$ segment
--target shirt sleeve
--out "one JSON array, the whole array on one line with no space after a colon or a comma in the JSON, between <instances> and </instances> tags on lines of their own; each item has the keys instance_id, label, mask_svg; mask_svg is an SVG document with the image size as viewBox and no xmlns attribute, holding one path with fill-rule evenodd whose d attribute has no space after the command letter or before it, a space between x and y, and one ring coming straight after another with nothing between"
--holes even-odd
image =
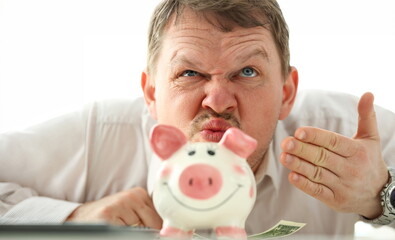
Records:
<instances>
[{"instance_id":1,"label":"shirt sleeve","mask_svg":"<svg viewBox=\"0 0 395 240\"><path fill-rule=\"evenodd\" d=\"M395 167L395 131L395 113L377 106L375 109L377 118L379 133L381 141L382 151L383 157L386 162L388 166Z\"/></svg>"},{"instance_id":2,"label":"shirt sleeve","mask_svg":"<svg viewBox=\"0 0 395 240\"><path fill-rule=\"evenodd\" d=\"M69 215L82 201L84 194L86 171L86 126L89 113L85 111L78 111L54 119L24 130L0 134L0 223L56 223L63 222Z\"/></svg>"},{"instance_id":3,"label":"shirt sleeve","mask_svg":"<svg viewBox=\"0 0 395 240\"><path fill-rule=\"evenodd\" d=\"M10 224L33 223L54 223L63 222L66 218L74 209L81 204L66 201L37 196L34 190L28 188L24 188L14 183L0 183L0 199L1 203L0 208L0 213L2 216L0 219L0 224Z\"/></svg>"},{"instance_id":4,"label":"shirt sleeve","mask_svg":"<svg viewBox=\"0 0 395 240\"><path fill-rule=\"evenodd\" d=\"M395 113L380 107L376 106L375 108L378 125L379 133L381 142L382 152L384 160L389 167L395 167L395 123ZM395 221L388 225L389 226L395 229ZM363 217L362 219L364 222L365 220Z\"/></svg>"}]
</instances>

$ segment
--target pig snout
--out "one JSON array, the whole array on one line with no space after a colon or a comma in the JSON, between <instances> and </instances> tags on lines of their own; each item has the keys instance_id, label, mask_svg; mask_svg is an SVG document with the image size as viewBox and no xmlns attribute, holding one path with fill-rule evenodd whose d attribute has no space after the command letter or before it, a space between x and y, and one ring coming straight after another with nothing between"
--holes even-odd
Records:
<instances>
[{"instance_id":1,"label":"pig snout","mask_svg":"<svg viewBox=\"0 0 395 240\"><path fill-rule=\"evenodd\" d=\"M222 177L220 171L214 167L207 164L195 164L187 167L181 174L179 180L179 186L182 193L191 198L203 200L212 197L217 194L220 190L222 186Z\"/></svg>"}]
</instances>

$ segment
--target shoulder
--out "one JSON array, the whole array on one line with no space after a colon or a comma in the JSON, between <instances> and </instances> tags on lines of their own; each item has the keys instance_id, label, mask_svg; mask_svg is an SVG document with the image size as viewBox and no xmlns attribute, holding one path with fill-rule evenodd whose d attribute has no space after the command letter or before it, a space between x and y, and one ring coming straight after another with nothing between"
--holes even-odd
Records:
<instances>
[{"instance_id":1,"label":"shoulder","mask_svg":"<svg viewBox=\"0 0 395 240\"><path fill-rule=\"evenodd\" d=\"M156 122L150 115L146 106L143 97L133 99L108 99L94 102L89 104L85 107L84 114L86 115L88 131L97 133L99 132L108 134L112 132L118 136L124 135L130 137L131 135L130 130L139 135L142 134L143 137L149 136L150 129Z\"/></svg>"},{"instance_id":2,"label":"shoulder","mask_svg":"<svg viewBox=\"0 0 395 240\"><path fill-rule=\"evenodd\" d=\"M143 128L143 131L149 131L144 128L151 128L155 124L155 120L152 119L145 104L144 99L141 97L133 99L108 99L94 102L87 105L84 111L88 120L88 125L102 125L123 127L132 126L136 128Z\"/></svg>"},{"instance_id":3,"label":"shoulder","mask_svg":"<svg viewBox=\"0 0 395 240\"><path fill-rule=\"evenodd\" d=\"M294 107L290 115L291 118L297 117L308 118L318 118L322 117L326 118L331 117L345 117L345 114L352 117L357 116L357 106L359 98L355 96L348 94L339 92L335 92L319 90L302 90L298 95L296 99Z\"/></svg>"},{"instance_id":4,"label":"shoulder","mask_svg":"<svg viewBox=\"0 0 395 240\"><path fill-rule=\"evenodd\" d=\"M146 108L143 98L139 97L134 99L109 99L98 101L93 102L87 105L85 109L85 113L88 114L88 118L95 121L96 123L119 124L126 124L141 123L145 117L146 118L150 116Z\"/></svg>"},{"instance_id":5,"label":"shoulder","mask_svg":"<svg viewBox=\"0 0 395 240\"><path fill-rule=\"evenodd\" d=\"M286 119L282 121L288 133L293 134L293 131L302 126L310 126L322 128L336 132L351 137L356 132L358 121L358 104L360 97L349 94L338 92L318 90L304 90L299 92L292 110L290 114ZM379 106L375 105L375 109L380 132L385 132L384 128L390 128L395 120L395 114Z\"/></svg>"},{"instance_id":6,"label":"shoulder","mask_svg":"<svg viewBox=\"0 0 395 240\"><path fill-rule=\"evenodd\" d=\"M359 98L355 96L346 93L334 92L319 90L302 90L297 97L293 109L288 117L283 121L285 128L292 132L301 126L310 126L322 128L340 133L349 136L353 134L357 125L358 116L357 107Z\"/></svg>"}]
</instances>

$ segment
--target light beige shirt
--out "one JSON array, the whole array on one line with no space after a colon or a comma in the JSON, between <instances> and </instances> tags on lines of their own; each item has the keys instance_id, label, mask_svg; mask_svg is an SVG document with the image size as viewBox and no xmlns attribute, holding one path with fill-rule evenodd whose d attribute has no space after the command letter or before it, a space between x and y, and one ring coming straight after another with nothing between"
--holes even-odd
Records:
<instances>
[{"instance_id":1,"label":"light beige shirt","mask_svg":"<svg viewBox=\"0 0 395 240\"><path fill-rule=\"evenodd\" d=\"M157 169L157 163L151 161L152 154L148 142L150 128L155 124L147 112L143 99L106 101L90 104L80 111L63 116L23 131L0 134L0 223L53 222L61 222L81 203L99 199L107 195L138 186L151 190L152 174ZM280 143L286 137L293 134L297 127L309 125L327 129L352 138L357 128L357 106L358 98L348 95L338 93L317 91L300 92L293 110L287 119L279 122L266 160L256 175L258 192L254 208L247 221L246 226L248 234L257 233L266 230L282 219L307 223L299 234L353 235L354 225L359 218L356 214L338 213L292 186L287 180L289 171L280 164L278 159L281 152ZM395 166L395 116L392 112L376 107L382 144L382 151L385 159L389 165Z\"/></svg>"}]
</instances>

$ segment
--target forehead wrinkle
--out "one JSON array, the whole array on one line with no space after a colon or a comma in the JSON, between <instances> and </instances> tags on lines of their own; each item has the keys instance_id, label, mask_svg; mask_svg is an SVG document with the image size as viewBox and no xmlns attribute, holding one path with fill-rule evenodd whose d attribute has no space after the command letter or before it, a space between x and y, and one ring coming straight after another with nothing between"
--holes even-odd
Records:
<instances>
[{"instance_id":1,"label":"forehead wrinkle","mask_svg":"<svg viewBox=\"0 0 395 240\"><path fill-rule=\"evenodd\" d=\"M236 59L240 62L242 63L247 61L252 58L257 56L260 57L265 60L269 62L269 58L268 54L264 48L255 48L254 50L247 54L241 54L240 56L236 56Z\"/></svg>"},{"instance_id":2,"label":"forehead wrinkle","mask_svg":"<svg viewBox=\"0 0 395 240\"><path fill-rule=\"evenodd\" d=\"M257 27L255 28L238 28L231 32L227 33L224 34L223 40L224 40L223 44L225 45L229 45L231 46L240 43L240 39L241 39L245 40L241 42L250 41L257 41L265 39L267 39L267 34L270 36L271 33L266 29L262 27Z\"/></svg>"},{"instance_id":3,"label":"forehead wrinkle","mask_svg":"<svg viewBox=\"0 0 395 240\"><path fill-rule=\"evenodd\" d=\"M203 37L192 35L183 35L181 36L174 36L167 39L167 42L169 42L173 45L175 45L175 51L172 56L170 60L172 61L177 55L180 50L190 49L197 52L203 52L204 50L209 48L214 44L211 39L208 39Z\"/></svg>"},{"instance_id":4,"label":"forehead wrinkle","mask_svg":"<svg viewBox=\"0 0 395 240\"><path fill-rule=\"evenodd\" d=\"M202 41L204 41L213 42L209 39L207 39L198 35L195 33L190 33L190 35L185 35L178 33L180 34L174 34L170 39L174 40L187 38L200 40Z\"/></svg>"},{"instance_id":5,"label":"forehead wrinkle","mask_svg":"<svg viewBox=\"0 0 395 240\"><path fill-rule=\"evenodd\" d=\"M215 38L214 34L212 30L208 28L190 27L178 27L174 29L169 29L166 35L168 35L171 40L183 39L185 38L191 40L195 39L195 40L203 42L208 42L208 45L214 44L214 40ZM211 36L212 34L212 38L201 37L208 33L210 33ZM188 43L193 44L190 40ZM201 32L204 34L199 34L199 32Z\"/></svg>"},{"instance_id":6,"label":"forehead wrinkle","mask_svg":"<svg viewBox=\"0 0 395 240\"><path fill-rule=\"evenodd\" d=\"M254 56L259 55L265 60L269 62L270 57L270 53L267 48L266 44L267 36L261 33L254 32L256 33L242 33L226 38L224 38L221 44L221 49L228 49L229 53L227 54L228 58L235 55L239 62L245 61ZM250 48L254 46L254 51L244 51ZM242 54L237 54L240 52Z\"/></svg>"},{"instance_id":7,"label":"forehead wrinkle","mask_svg":"<svg viewBox=\"0 0 395 240\"><path fill-rule=\"evenodd\" d=\"M270 64L270 56L268 52L264 46L256 44L251 44L248 40L249 44L247 45L243 45L239 46L239 45L234 46L225 53L224 52L223 58L228 60L233 59L234 64L239 65L237 66L242 65L246 62L252 58L256 57L260 57L263 61L265 61Z\"/></svg>"},{"instance_id":8,"label":"forehead wrinkle","mask_svg":"<svg viewBox=\"0 0 395 240\"><path fill-rule=\"evenodd\" d=\"M170 60L170 65L172 69L177 65L183 65L181 66L187 65L187 66L198 70L199 66L202 66L202 62L200 62L197 58L193 58L194 60L194 62L190 61L187 57L181 54L182 55L177 54L180 52L178 51L176 51L173 55Z\"/></svg>"}]
</instances>

